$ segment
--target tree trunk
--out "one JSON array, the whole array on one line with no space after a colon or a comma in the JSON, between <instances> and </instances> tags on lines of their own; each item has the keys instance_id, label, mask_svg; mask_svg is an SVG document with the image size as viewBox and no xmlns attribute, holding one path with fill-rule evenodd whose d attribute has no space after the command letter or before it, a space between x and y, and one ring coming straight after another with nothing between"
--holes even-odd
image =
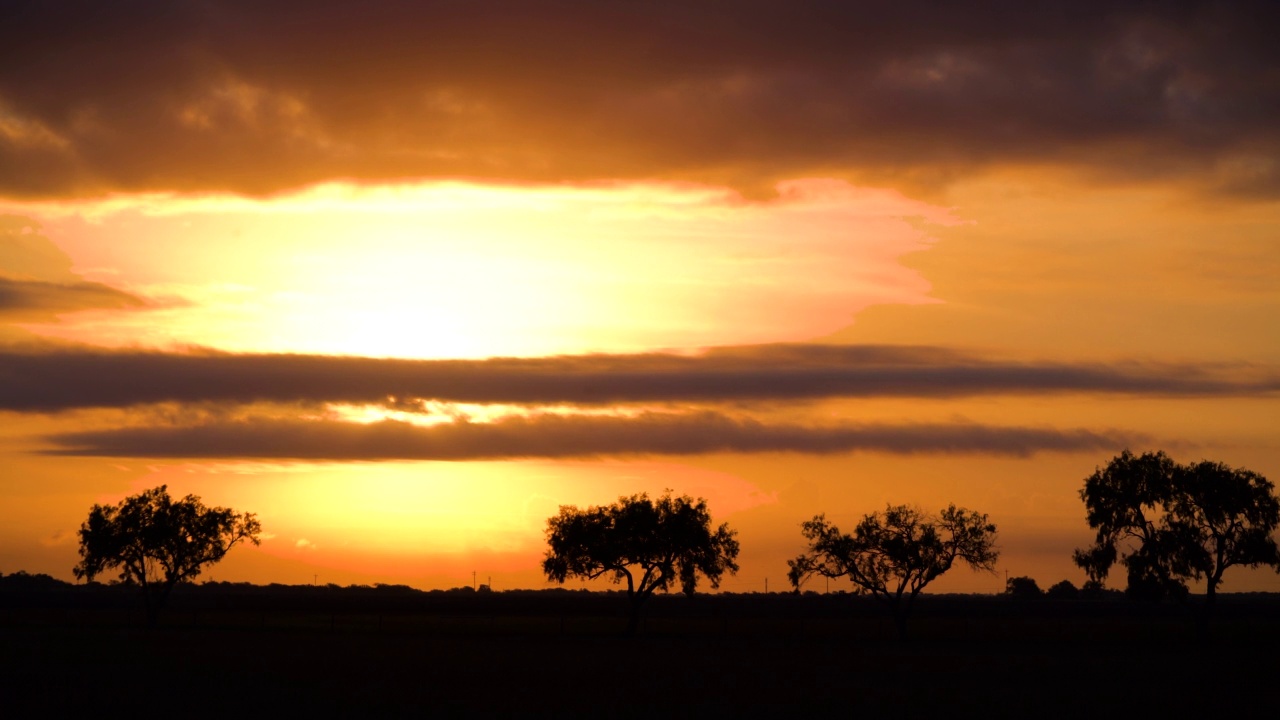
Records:
<instances>
[{"instance_id":1,"label":"tree trunk","mask_svg":"<svg viewBox=\"0 0 1280 720\"><path fill-rule=\"evenodd\" d=\"M1209 638L1209 631L1212 616L1216 602L1216 589L1221 579L1210 576L1207 579L1205 601L1204 606L1200 609L1199 616L1197 620L1199 639L1203 642L1207 642Z\"/></svg>"}]
</instances>

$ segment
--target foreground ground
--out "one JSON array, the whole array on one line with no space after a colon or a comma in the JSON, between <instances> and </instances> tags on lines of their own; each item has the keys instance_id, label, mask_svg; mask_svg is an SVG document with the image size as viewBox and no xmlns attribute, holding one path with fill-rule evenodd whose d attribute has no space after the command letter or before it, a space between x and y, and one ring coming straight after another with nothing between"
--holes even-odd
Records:
<instances>
[{"instance_id":1,"label":"foreground ground","mask_svg":"<svg viewBox=\"0 0 1280 720\"><path fill-rule=\"evenodd\" d=\"M1280 604L1265 598L1226 604L1208 639L1198 636L1183 609L1138 607L1126 602L1016 603L1004 598L925 599L913 619L911 641L898 642L878 608L856 599L777 597L657 599L640 637L623 638L617 597L492 598L448 598L435 602L367 598L360 602L282 604L246 598L176 602L157 629L139 627L140 614L112 603L12 602L0 609L0 692L6 717L63 716L73 712L111 710L136 716L316 715L426 716L463 713L532 716L736 716L833 711L846 715L895 713L982 716L1214 716L1273 707L1280 664Z\"/></svg>"}]
</instances>

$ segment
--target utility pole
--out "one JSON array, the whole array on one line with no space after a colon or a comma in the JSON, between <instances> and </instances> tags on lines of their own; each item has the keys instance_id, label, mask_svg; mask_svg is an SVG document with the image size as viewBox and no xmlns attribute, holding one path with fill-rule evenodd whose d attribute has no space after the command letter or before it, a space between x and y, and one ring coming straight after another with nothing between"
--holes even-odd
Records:
<instances>
[{"instance_id":1,"label":"utility pole","mask_svg":"<svg viewBox=\"0 0 1280 720\"><path fill-rule=\"evenodd\" d=\"M768 578L766 577L764 581L764 590L765 594L768 594Z\"/></svg>"},{"instance_id":2,"label":"utility pole","mask_svg":"<svg viewBox=\"0 0 1280 720\"><path fill-rule=\"evenodd\" d=\"M473 570L473 591L477 590L476 585L476 571Z\"/></svg>"}]
</instances>

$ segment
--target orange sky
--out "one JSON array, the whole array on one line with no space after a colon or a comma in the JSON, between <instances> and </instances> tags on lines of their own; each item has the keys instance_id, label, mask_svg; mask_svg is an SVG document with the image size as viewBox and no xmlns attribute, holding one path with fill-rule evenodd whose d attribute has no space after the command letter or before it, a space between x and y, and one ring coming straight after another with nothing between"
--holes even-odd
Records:
<instances>
[{"instance_id":1,"label":"orange sky","mask_svg":"<svg viewBox=\"0 0 1280 720\"><path fill-rule=\"evenodd\" d=\"M259 515L267 535L260 549L238 549L208 574L220 580L470 585L472 571L501 587L539 587L544 524L560 504L594 504L664 487L707 498L714 516L740 531L742 569L726 590L781 589L788 559L802 550L799 523L822 511L843 527L891 502L985 511L1000 529L1001 573L1082 583L1069 553L1090 540L1078 491L1085 477L1122 449L1164 449L1182 462L1208 458L1280 478L1280 276L1277 129L1258 108L1280 105L1274 49L1245 9L1115 10L1105 21L994 10L981 27L965 15L926 28L897 15L816 2L812 17L745 3L722 11L570 4L536 17L502 3L373 8L354 18L322 2L270 10L228 0L185 9L117 37L110 17L46 18L38 7L0 26L23 67L0 62L0 490L0 572L45 572L70 580L76 530L90 507L160 484ZM937 590L998 592L1004 579L954 570ZM1277 574L1228 570L1225 590L1280 589ZM1203 25L1233 28L1229 48Z\"/></svg>"}]
</instances>

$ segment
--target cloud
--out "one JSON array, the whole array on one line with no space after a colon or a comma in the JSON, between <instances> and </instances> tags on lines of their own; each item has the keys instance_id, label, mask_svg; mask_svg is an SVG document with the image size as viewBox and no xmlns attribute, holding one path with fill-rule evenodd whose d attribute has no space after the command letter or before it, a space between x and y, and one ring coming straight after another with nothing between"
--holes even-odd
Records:
<instances>
[{"instance_id":1,"label":"cloud","mask_svg":"<svg viewBox=\"0 0 1280 720\"><path fill-rule=\"evenodd\" d=\"M57 283L77 282L84 279L72 271L73 262L69 256L41 233L41 225L31 218L14 214L0 214L0 275Z\"/></svg>"},{"instance_id":2,"label":"cloud","mask_svg":"<svg viewBox=\"0 0 1280 720\"><path fill-rule=\"evenodd\" d=\"M846 424L822 425L770 424L706 411L690 413L643 413L635 417L541 414L508 417L491 423L454 422L425 426L390 420L366 424L327 420L257 419L178 426L152 426L61 434L48 438L58 447L50 454L67 455L167 458L261 458L323 460L467 460L524 458L588 458L615 456L782 452L823 454L859 451L899 454L932 453L972 453L1024 456L1043 451L1081 451L1116 450L1143 439L1138 435L1077 429L990 426L964 423L940 424Z\"/></svg>"},{"instance_id":3,"label":"cloud","mask_svg":"<svg viewBox=\"0 0 1280 720\"><path fill-rule=\"evenodd\" d=\"M124 309L148 307L148 303L139 297L101 283L87 281L73 271L71 259L51 241L40 233L38 224L25 217L0 213L0 321L9 322L53 320L57 314L92 309Z\"/></svg>"},{"instance_id":4,"label":"cloud","mask_svg":"<svg viewBox=\"0 0 1280 720\"><path fill-rule=\"evenodd\" d=\"M148 307L145 300L128 293L97 282L56 283L16 280L0 277L0 317L6 321L38 319L61 313L92 309L123 309Z\"/></svg>"},{"instance_id":5,"label":"cloud","mask_svg":"<svg viewBox=\"0 0 1280 720\"><path fill-rule=\"evenodd\" d=\"M608 405L620 403L756 401L870 397L956 397L985 395L1086 393L1167 396L1240 396L1280 391L1280 376L1273 369L1244 365L1038 363L988 360L941 348L889 346L794 345L722 347L695 355L653 354L565 356L476 360L411 360L312 355L64 351L0 351L0 410L55 411L74 408L121 407L163 402L403 404L405 398L465 403Z\"/></svg>"},{"instance_id":6,"label":"cloud","mask_svg":"<svg viewBox=\"0 0 1280 720\"><path fill-rule=\"evenodd\" d=\"M66 529L60 529L45 537L41 538L40 543L46 547L56 547L73 544L76 539L77 533Z\"/></svg>"},{"instance_id":7,"label":"cloud","mask_svg":"<svg viewBox=\"0 0 1280 720\"><path fill-rule=\"evenodd\" d=\"M405 398L474 404L549 405L604 405L649 402L784 401L839 397L950 397L1060 393L1112 393L1155 396L1235 396L1274 392L1280 389L1280 376L1268 369L1244 365L1200 365L1020 363L980 359L942 348L881 346L769 345L715 348L698 355L588 355L478 360L406 360L316 355L165 354L161 352L101 351L0 351L0 410L52 411L86 407L124 407L162 402L331 402L402 405Z\"/></svg>"},{"instance_id":8,"label":"cloud","mask_svg":"<svg viewBox=\"0 0 1280 720\"><path fill-rule=\"evenodd\" d=\"M260 2L228 0L176 4L154 0L107 7L97 3L9 2L0 16L0 42L11 60L0 69L0 194L33 197L95 194L115 190L220 190L266 193L335 178L376 179L439 177L526 181L667 178L767 188L784 177L879 175L935 182L960 170L1002 163L1057 164L1140 177L1176 177L1239 193L1275 195L1280 186L1280 89L1272 80L1280 55L1269 29L1280 24L1280 8L1268 0L1215 3L1078 2L942 4L920 0L890 2L609 2L568 0L549 7L510 0L404 3L391 0Z\"/></svg>"}]
</instances>

